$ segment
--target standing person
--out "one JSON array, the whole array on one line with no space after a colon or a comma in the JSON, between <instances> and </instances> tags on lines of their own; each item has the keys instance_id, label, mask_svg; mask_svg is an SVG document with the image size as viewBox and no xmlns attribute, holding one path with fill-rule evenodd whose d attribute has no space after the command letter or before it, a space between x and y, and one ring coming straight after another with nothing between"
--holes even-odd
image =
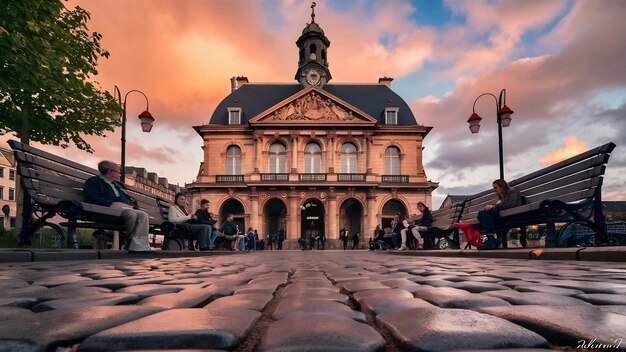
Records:
<instances>
[{"instance_id":1,"label":"standing person","mask_svg":"<svg viewBox=\"0 0 626 352\"><path fill-rule=\"evenodd\" d=\"M98 170L101 175L93 176L86 180L83 189L84 198L86 203L94 204L107 207L112 207L123 208L121 216L124 220L126 233L130 240L128 249L129 253L136 252L147 252L151 250L149 243L149 218L148 214L140 210L135 209L130 205L131 201L130 197L124 193L125 186L119 182L121 169L119 165L111 161L105 161L98 162Z\"/></svg>"},{"instance_id":2,"label":"standing person","mask_svg":"<svg viewBox=\"0 0 626 352\"><path fill-rule=\"evenodd\" d=\"M496 179L492 184L494 193L495 193L498 199L494 205L489 204L485 206L484 210L480 211L477 216L482 228L487 234L487 239L483 245L477 248L481 250L486 249L495 249L499 247L501 240L507 241L506 235L501 239L499 238L495 231L496 226L500 219L499 211L521 205L523 202L522 197L520 192L514 188L509 187L508 183L502 179Z\"/></svg>"},{"instance_id":3,"label":"standing person","mask_svg":"<svg viewBox=\"0 0 626 352\"><path fill-rule=\"evenodd\" d=\"M420 231L426 231L432 226L433 220L432 214L428 207L422 202L418 202L417 207L420 212L422 216L414 221L414 224L407 227L401 231L401 237L402 243L399 250L406 250L407 248L406 244L407 242L408 231L411 231L416 240L420 235ZM420 236L424 238L424 249L431 249L434 247L433 238L425 234Z\"/></svg>"},{"instance_id":4,"label":"standing person","mask_svg":"<svg viewBox=\"0 0 626 352\"><path fill-rule=\"evenodd\" d=\"M228 213L222 226L222 230L226 236L230 236L234 238L235 244L233 250L240 251L245 249L245 236L240 233L238 226L234 221L234 216L232 213Z\"/></svg>"},{"instance_id":5,"label":"standing person","mask_svg":"<svg viewBox=\"0 0 626 352\"><path fill-rule=\"evenodd\" d=\"M209 250L209 240L211 229L210 225L196 223L196 216L192 214L187 204L185 195L181 193L176 193L174 201L174 205L169 207L168 214L168 221L169 221L175 224L184 224L188 229L188 231L191 236L189 247L190 250L194 250L193 241L194 238L198 240L198 246L200 250Z\"/></svg>"},{"instance_id":6,"label":"standing person","mask_svg":"<svg viewBox=\"0 0 626 352\"><path fill-rule=\"evenodd\" d=\"M342 242L343 247L343 251L347 249L347 240L348 232L345 228L341 228L339 232L339 237Z\"/></svg>"},{"instance_id":7,"label":"standing person","mask_svg":"<svg viewBox=\"0 0 626 352\"><path fill-rule=\"evenodd\" d=\"M200 207L195 213L197 223L207 225L209 226L209 241L208 245L209 249L214 249L216 245L215 244L216 238L218 237L219 233L216 227L215 228L216 221L213 214L209 212L210 201L206 199L202 199L200 203Z\"/></svg>"},{"instance_id":8,"label":"standing person","mask_svg":"<svg viewBox=\"0 0 626 352\"><path fill-rule=\"evenodd\" d=\"M268 248L269 250L273 250L275 248L273 248L275 236L273 233L270 233L268 236L268 241L267 239L268 244Z\"/></svg>"},{"instance_id":9,"label":"standing person","mask_svg":"<svg viewBox=\"0 0 626 352\"><path fill-rule=\"evenodd\" d=\"M282 250L282 246L283 242L285 239L285 231L282 227L281 229L279 229L277 240L277 248L278 250Z\"/></svg>"},{"instance_id":10,"label":"standing person","mask_svg":"<svg viewBox=\"0 0 626 352\"><path fill-rule=\"evenodd\" d=\"M352 249L358 249L359 247L359 233L352 235L353 243Z\"/></svg>"}]
</instances>

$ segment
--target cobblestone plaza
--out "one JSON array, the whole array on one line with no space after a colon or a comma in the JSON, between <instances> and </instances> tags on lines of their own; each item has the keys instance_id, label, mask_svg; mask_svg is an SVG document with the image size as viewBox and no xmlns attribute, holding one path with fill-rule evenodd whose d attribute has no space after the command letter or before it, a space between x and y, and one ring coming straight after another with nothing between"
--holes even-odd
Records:
<instances>
[{"instance_id":1,"label":"cobblestone plaza","mask_svg":"<svg viewBox=\"0 0 626 352\"><path fill-rule=\"evenodd\" d=\"M355 251L267 251L252 253L171 258L162 257L0 264L1 305L0 312L0 351L81 351L202 349L252 351L433 351L526 348L562 350L583 347L625 350L622 340L626 334L626 263L602 262L396 256L381 252Z\"/></svg>"}]
</instances>

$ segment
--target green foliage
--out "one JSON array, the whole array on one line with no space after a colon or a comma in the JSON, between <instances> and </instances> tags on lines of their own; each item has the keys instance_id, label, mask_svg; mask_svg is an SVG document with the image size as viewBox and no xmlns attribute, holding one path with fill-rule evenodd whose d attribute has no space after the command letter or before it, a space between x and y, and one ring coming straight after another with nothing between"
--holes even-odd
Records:
<instances>
[{"instance_id":1,"label":"green foliage","mask_svg":"<svg viewBox=\"0 0 626 352\"><path fill-rule=\"evenodd\" d=\"M35 234L32 239L32 245L28 248L67 248L67 238L64 236L58 243L54 243L53 237L56 233L54 230L48 227L44 227ZM8 230L0 229L0 248L18 248L18 236L16 230ZM95 239L91 234L94 230L82 229L77 229L77 233L78 243L81 248L95 247ZM67 227L62 227L65 234L67 233Z\"/></svg>"},{"instance_id":2,"label":"green foliage","mask_svg":"<svg viewBox=\"0 0 626 352\"><path fill-rule=\"evenodd\" d=\"M108 57L109 53L100 46L101 34L86 31L90 13L79 7L72 10L66 9L61 0L3 0L0 7L0 134L13 132L24 142L33 141L67 147L73 142L78 148L92 152L91 146L80 135L103 135L105 131L112 131L121 122L115 117L121 110L113 96L99 88L99 84L91 79L97 74L97 62L100 57Z\"/></svg>"}]
</instances>

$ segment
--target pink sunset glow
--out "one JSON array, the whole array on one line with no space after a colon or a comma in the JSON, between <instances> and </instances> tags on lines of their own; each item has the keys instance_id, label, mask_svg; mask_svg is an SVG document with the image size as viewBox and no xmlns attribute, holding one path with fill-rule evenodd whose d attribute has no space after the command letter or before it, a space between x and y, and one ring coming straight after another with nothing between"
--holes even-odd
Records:
<instances>
[{"instance_id":1,"label":"pink sunset glow","mask_svg":"<svg viewBox=\"0 0 626 352\"><path fill-rule=\"evenodd\" d=\"M316 19L331 42L328 55L334 83L361 82L376 83L379 76L395 77L392 88L410 104L418 123L434 127L423 144L426 174L441 186L433 194L433 205L437 206L446 194L467 194L484 189L497 173L497 139L494 98L482 97L475 109L483 118L480 134L471 135L466 122L475 98L485 91L497 95L503 87L507 89L507 105L515 111L511 127L503 130L507 178L515 177L612 140L618 147L608 167L605 199L626 199L626 155L621 151L626 141L626 72L624 68L626 24L621 18L626 11L626 2L617 0L595 1L441 1L449 18L428 22L429 1L349 1L340 3L317 0ZM142 134L136 117L146 106L142 96L129 94L127 164L144 167L180 185L193 181L202 160L201 139L191 127L207 123L217 104L230 92L229 77L243 75L253 82L293 82L298 56L295 41L311 18L310 1L251 1L114 0L104 1L70 0L66 7L80 6L91 12L90 29L103 34L102 46L112 55L100 61L97 81L110 92L116 84L123 93L138 88L149 97L150 109L156 119L152 133ZM119 130L105 138L87 138L95 150L94 156L72 148L44 147L64 156L93 166L100 159L119 160Z\"/></svg>"}]
</instances>

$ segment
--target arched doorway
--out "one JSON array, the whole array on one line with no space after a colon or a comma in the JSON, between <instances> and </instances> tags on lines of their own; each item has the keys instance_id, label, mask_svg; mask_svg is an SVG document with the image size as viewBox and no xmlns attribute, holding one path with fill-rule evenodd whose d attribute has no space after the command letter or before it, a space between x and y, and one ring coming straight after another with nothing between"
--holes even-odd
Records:
<instances>
[{"instance_id":1,"label":"arched doorway","mask_svg":"<svg viewBox=\"0 0 626 352\"><path fill-rule=\"evenodd\" d=\"M350 235L359 234L363 236L363 232L361 227L362 221L363 208L360 202L353 198L350 198L343 202L340 208L340 218L339 228L348 230Z\"/></svg>"},{"instance_id":2,"label":"arched doorway","mask_svg":"<svg viewBox=\"0 0 626 352\"><path fill-rule=\"evenodd\" d=\"M301 236L307 238L324 235L324 206L318 199L307 199L301 207Z\"/></svg>"},{"instance_id":3,"label":"arched doorway","mask_svg":"<svg viewBox=\"0 0 626 352\"><path fill-rule=\"evenodd\" d=\"M286 219L287 209L285 204L279 199L273 198L265 203L263 212L264 216L264 232L258 235L262 238L268 238L269 234L278 234L279 231L284 224L284 219Z\"/></svg>"},{"instance_id":4,"label":"arched doorway","mask_svg":"<svg viewBox=\"0 0 626 352\"><path fill-rule=\"evenodd\" d=\"M392 199L385 203L385 205L383 206L381 223L383 228L390 227L391 221L393 218L393 216L399 213L406 216L407 212L406 207L399 200Z\"/></svg>"},{"instance_id":5,"label":"arched doorway","mask_svg":"<svg viewBox=\"0 0 626 352\"><path fill-rule=\"evenodd\" d=\"M242 233L245 233L247 229L245 226L245 211L243 205L238 200L234 199L229 199L231 200L226 201L222 207L222 211L220 213L220 220L219 224L222 224L226 216L226 214L231 213L234 215L234 222L238 225L239 229Z\"/></svg>"}]
</instances>

